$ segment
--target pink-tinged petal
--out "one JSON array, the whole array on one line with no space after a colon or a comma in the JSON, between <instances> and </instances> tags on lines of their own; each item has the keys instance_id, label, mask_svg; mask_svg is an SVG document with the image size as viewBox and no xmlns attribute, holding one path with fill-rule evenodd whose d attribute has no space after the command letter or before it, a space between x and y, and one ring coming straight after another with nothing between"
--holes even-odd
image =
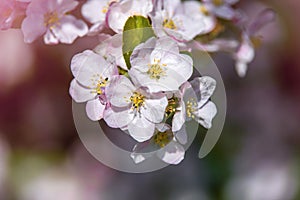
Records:
<instances>
[{"instance_id":1,"label":"pink-tinged petal","mask_svg":"<svg viewBox=\"0 0 300 200\"><path fill-rule=\"evenodd\" d=\"M55 0L57 1L53 1L53 6L55 10L63 14L64 14L75 9L79 3L78 1L72 0Z\"/></svg>"},{"instance_id":2,"label":"pink-tinged petal","mask_svg":"<svg viewBox=\"0 0 300 200\"><path fill-rule=\"evenodd\" d=\"M160 59L169 55L170 54L179 54L179 48L177 43L169 37L163 37L156 41L155 49L153 49L151 55L151 59L152 61L155 59Z\"/></svg>"},{"instance_id":3,"label":"pink-tinged petal","mask_svg":"<svg viewBox=\"0 0 300 200\"><path fill-rule=\"evenodd\" d=\"M204 106L193 113L196 117L195 116L195 120L205 128L207 129L211 128L212 124L212 120L215 116L217 112L217 110L216 106L213 102L209 101Z\"/></svg>"},{"instance_id":4,"label":"pink-tinged petal","mask_svg":"<svg viewBox=\"0 0 300 200\"><path fill-rule=\"evenodd\" d=\"M119 2L118 2L111 5L108 13L107 20L110 28L116 32L117 33L121 33L125 24L125 23L130 16L136 15L140 15L146 17L152 11L153 7L152 1L150 0L124 0Z\"/></svg>"},{"instance_id":5,"label":"pink-tinged petal","mask_svg":"<svg viewBox=\"0 0 300 200\"><path fill-rule=\"evenodd\" d=\"M178 111L174 114L172 122L172 132L175 132L180 130L184 124L186 120L185 111L186 113L185 109L185 105L183 101L180 103L182 104L180 108L180 111Z\"/></svg>"},{"instance_id":6,"label":"pink-tinged petal","mask_svg":"<svg viewBox=\"0 0 300 200\"><path fill-rule=\"evenodd\" d=\"M24 36L24 42L27 43L31 43L39 37L43 35L46 31L47 30L44 24L44 19L42 15L30 15L25 18L22 23L21 28L22 31Z\"/></svg>"},{"instance_id":7,"label":"pink-tinged petal","mask_svg":"<svg viewBox=\"0 0 300 200\"><path fill-rule=\"evenodd\" d=\"M153 136L155 128L155 124L150 122L142 116L137 115L128 125L128 131L132 138L139 142L143 142L150 139Z\"/></svg>"},{"instance_id":8,"label":"pink-tinged petal","mask_svg":"<svg viewBox=\"0 0 300 200\"><path fill-rule=\"evenodd\" d=\"M53 34L49 28L46 32L46 34L44 36L44 40L45 44L58 44L59 42L59 41Z\"/></svg>"},{"instance_id":9,"label":"pink-tinged petal","mask_svg":"<svg viewBox=\"0 0 300 200\"><path fill-rule=\"evenodd\" d=\"M225 3L232 5L237 3L238 2L240 1L238 0L224 0Z\"/></svg>"},{"instance_id":10,"label":"pink-tinged petal","mask_svg":"<svg viewBox=\"0 0 300 200\"><path fill-rule=\"evenodd\" d=\"M163 5L164 9L168 12L169 16L173 16L175 12L175 11L178 7L179 5L180 7L181 1L179 0L163 0Z\"/></svg>"},{"instance_id":11,"label":"pink-tinged petal","mask_svg":"<svg viewBox=\"0 0 300 200\"><path fill-rule=\"evenodd\" d=\"M100 23L96 23L93 25L92 26L89 30L89 31L88 35L91 36L93 36L99 34L99 32L100 32L105 28L105 24L101 22Z\"/></svg>"},{"instance_id":12,"label":"pink-tinged petal","mask_svg":"<svg viewBox=\"0 0 300 200\"><path fill-rule=\"evenodd\" d=\"M128 70L123 56L122 45L123 45L122 40L123 39L121 34L117 34L113 36L107 35L102 34L100 39L98 40L103 41L93 50L96 52L101 55L105 57L107 57L110 55L114 57L115 59L116 65L117 65L126 70Z\"/></svg>"},{"instance_id":13,"label":"pink-tinged petal","mask_svg":"<svg viewBox=\"0 0 300 200\"><path fill-rule=\"evenodd\" d=\"M185 151L183 147L183 146L178 143L174 141L171 141L169 144L157 152L157 156L163 161L169 164L178 164L184 159Z\"/></svg>"},{"instance_id":14,"label":"pink-tinged petal","mask_svg":"<svg viewBox=\"0 0 300 200\"><path fill-rule=\"evenodd\" d=\"M75 102L80 103L88 101L96 97L96 94L91 92L91 90L82 86L74 79L73 79L70 86L69 92L71 96Z\"/></svg>"},{"instance_id":15,"label":"pink-tinged petal","mask_svg":"<svg viewBox=\"0 0 300 200\"><path fill-rule=\"evenodd\" d=\"M81 20L77 20L74 16L68 15L66 15L60 19L60 23L56 24L52 29L52 31L56 37L62 43L70 44L74 42L74 41L77 37L81 37L87 34L88 30L88 28L86 24Z\"/></svg>"},{"instance_id":16,"label":"pink-tinged petal","mask_svg":"<svg viewBox=\"0 0 300 200\"><path fill-rule=\"evenodd\" d=\"M104 79L108 77L109 78L115 74L115 66L105 60L102 56L97 54L90 50L87 50L83 52L75 55L72 59L71 64L71 70L73 74L77 81L79 81L82 85L93 88L96 81L97 82L100 75Z\"/></svg>"},{"instance_id":17,"label":"pink-tinged petal","mask_svg":"<svg viewBox=\"0 0 300 200\"><path fill-rule=\"evenodd\" d=\"M150 57L151 53L154 49L156 44L157 39L153 37L149 39L146 42L139 45L135 48L130 58L131 66L132 64L132 69L137 69L142 72L147 72L149 68L148 64L152 63L151 62Z\"/></svg>"},{"instance_id":18,"label":"pink-tinged petal","mask_svg":"<svg viewBox=\"0 0 300 200\"><path fill-rule=\"evenodd\" d=\"M106 106L105 105L101 103L101 102L98 98L87 102L86 107L86 112L88 117L93 121L97 121L103 118L103 114Z\"/></svg>"},{"instance_id":19,"label":"pink-tinged petal","mask_svg":"<svg viewBox=\"0 0 300 200\"><path fill-rule=\"evenodd\" d=\"M165 110L168 104L168 101L166 97L162 97L164 98L156 99L146 99L145 102L144 108L141 109L141 114L150 121L154 123L158 123L162 122L163 118L164 118Z\"/></svg>"},{"instance_id":20,"label":"pink-tinged petal","mask_svg":"<svg viewBox=\"0 0 300 200\"><path fill-rule=\"evenodd\" d=\"M201 107L207 102L214 92L216 87L216 82L213 78L206 76L202 76L204 77L198 77L194 79L190 82L196 94L200 94L200 99L198 99L198 106Z\"/></svg>"},{"instance_id":21,"label":"pink-tinged petal","mask_svg":"<svg viewBox=\"0 0 300 200\"><path fill-rule=\"evenodd\" d=\"M104 115L103 118L107 124L109 126L113 128L121 128L125 127L133 120L134 116L133 112L132 114L128 109L122 109L109 107L104 111Z\"/></svg>"},{"instance_id":22,"label":"pink-tinged petal","mask_svg":"<svg viewBox=\"0 0 300 200\"><path fill-rule=\"evenodd\" d=\"M247 32L249 35L253 35L263 28L265 26L270 23L274 21L276 17L276 15L275 11L269 8L260 12L258 15L249 26L247 30Z\"/></svg>"},{"instance_id":23,"label":"pink-tinged petal","mask_svg":"<svg viewBox=\"0 0 300 200\"><path fill-rule=\"evenodd\" d=\"M184 124L181 128L181 129L174 133L175 137L178 141L180 143L184 145L187 143L188 137L186 130L186 126Z\"/></svg>"},{"instance_id":24,"label":"pink-tinged petal","mask_svg":"<svg viewBox=\"0 0 300 200\"><path fill-rule=\"evenodd\" d=\"M82 6L81 11L83 17L91 23L99 23L99 22L103 23L105 20L107 9L106 11L109 1L110 0L89 0Z\"/></svg>"},{"instance_id":25,"label":"pink-tinged petal","mask_svg":"<svg viewBox=\"0 0 300 200\"><path fill-rule=\"evenodd\" d=\"M106 96L108 100L113 106L120 107L128 107L131 103L130 98L136 89L133 85L129 79L124 76L116 76L111 80L109 84L106 88Z\"/></svg>"},{"instance_id":26,"label":"pink-tinged petal","mask_svg":"<svg viewBox=\"0 0 300 200\"><path fill-rule=\"evenodd\" d=\"M236 14L236 11L232 8L230 6L224 5L225 6L216 7L215 10L215 14L220 17L225 19L230 20L234 18Z\"/></svg>"}]
</instances>

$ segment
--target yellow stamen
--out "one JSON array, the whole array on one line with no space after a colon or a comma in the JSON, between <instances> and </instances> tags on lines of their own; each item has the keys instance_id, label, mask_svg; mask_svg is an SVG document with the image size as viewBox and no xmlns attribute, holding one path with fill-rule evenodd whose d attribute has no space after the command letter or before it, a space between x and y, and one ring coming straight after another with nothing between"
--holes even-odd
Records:
<instances>
[{"instance_id":1,"label":"yellow stamen","mask_svg":"<svg viewBox=\"0 0 300 200\"><path fill-rule=\"evenodd\" d=\"M177 28L173 20L171 19L165 19L163 22L163 26L166 28L173 29L171 30L176 30Z\"/></svg>"},{"instance_id":2,"label":"yellow stamen","mask_svg":"<svg viewBox=\"0 0 300 200\"><path fill-rule=\"evenodd\" d=\"M59 21L59 18L57 12L52 12L44 14L44 25L48 27L49 26L50 28L54 28L55 27L55 23L56 25Z\"/></svg>"},{"instance_id":3,"label":"yellow stamen","mask_svg":"<svg viewBox=\"0 0 300 200\"><path fill-rule=\"evenodd\" d=\"M95 94L102 95L104 93L104 89L106 86L108 82L108 78L106 78L104 79L101 75L97 74L92 76L94 77L90 80L93 82L93 86L94 90L93 89L92 93L97 93Z\"/></svg>"},{"instance_id":4,"label":"yellow stamen","mask_svg":"<svg viewBox=\"0 0 300 200\"><path fill-rule=\"evenodd\" d=\"M166 108L165 113L166 117L167 117L175 113L176 111L177 106L178 108L178 98L174 97L172 97L172 98L168 100L168 106Z\"/></svg>"},{"instance_id":5,"label":"yellow stamen","mask_svg":"<svg viewBox=\"0 0 300 200\"><path fill-rule=\"evenodd\" d=\"M199 9L201 13L203 13L205 15L209 15L209 12L207 8L203 5L201 5Z\"/></svg>"},{"instance_id":6,"label":"yellow stamen","mask_svg":"<svg viewBox=\"0 0 300 200\"><path fill-rule=\"evenodd\" d=\"M166 146L173 138L173 133L169 130L168 130L164 132L159 132L153 136L153 139L154 143L158 145L162 148Z\"/></svg>"},{"instance_id":7,"label":"yellow stamen","mask_svg":"<svg viewBox=\"0 0 300 200\"><path fill-rule=\"evenodd\" d=\"M187 117L191 118L195 118L195 115L193 114L197 109L197 105L198 105L194 98L191 98L191 99L187 101L186 106L186 111Z\"/></svg>"},{"instance_id":8,"label":"yellow stamen","mask_svg":"<svg viewBox=\"0 0 300 200\"><path fill-rule=\"evenodd\" d=\"M215 6L220 6L224 4L224 1L222 0L214 0L212 1Z\"/></svg>"},{"instance_id":9,"label":"yellow stamen","mask_svg":"<svg viewBox=\"0 0 300 200\"><path fill-rule=\"evenodd\" d=\"M161 77L166 75L166 73L164 67L168 66L165 64L161 64L159 59L154 59L154 64L148 64L149 68L149 71L148 69L147 74L149 74L150 78L153 79L159 80Z\"/></svg>"},{"instance_id":10,"label":"yellow stamen","mask_svg":"<svg viewBox=\"0 0 300 200\"><path fill-rule=\"evenodd\" d=\"M130 100L132 103L133 109L138 110L136 111L140 111L140 109L143 105L144 107L145 101L145 96L137 92L134 92L132 96L131 95Z\"/></svg>"}]
</instances>

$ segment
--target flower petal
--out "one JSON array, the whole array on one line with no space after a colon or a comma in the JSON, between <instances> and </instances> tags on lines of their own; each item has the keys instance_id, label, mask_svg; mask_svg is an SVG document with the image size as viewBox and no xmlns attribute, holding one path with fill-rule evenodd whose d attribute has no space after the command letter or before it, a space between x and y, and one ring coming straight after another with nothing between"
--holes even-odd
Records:
<instances>
[{"instance_id":1,"label":"flower petal","mask_svg":"<svg viewBox=\"0 0 300 200\"><path fill-rule=\"evenodd\" d=\"M140 116L137 115L128 126L128 129L129 133L135 140L139 142L143 142L150 139L153 135L154 134L155 124L150 122L145 118L142 115Z\"/></svg>"},{"instance_id":2,"label":"flower petal","mask_svg":"<svg viewBox=\"0 0 300 200\"><path fill-rule=\"evenodd\" d=\"M106 106L100 102L100 101L98 98L87 102L86 107L86 112L88 117L93 121L98 121L103 118L103 114Z\"/></svg>"},{"instance_id":3,"label":"flower petal","mask_svg":"<svg viewBox=\"0 0 300 200\"><path fill-rule=\"evenodd\" d=\"M105 20L106 14L105 10L103 10L107 5L108 7L109 0L89 0L84 3L81 9L81 12L84 18L88 21L93 24L95 23L104 22Z\"/></svg>"},{"instance_id":4,"label":"flower petal","mask_svg":"<svg viewBox=\"0 0 300 200\"><path fill-rule=\"evenodd\" d=\"M112 127L113 128L122 128L126 126L133 120L134 114L131 113L130 114L128 109L125 109L115 108L110 107L105 110L104 115L103 117L108 126Z\"/></svg>"},{"instance_id":5,"label":"flower petal","mask_svg":"<svg viewBox=\"0 0 300 200\"><path fill-rule=\"evenodd\" d=\"M88 30L88 28L86 24L81 20L76 19L74 16L70 15L66 15L60 19L60 23L53 26L52 31L53 33L59 41L63 43L70 44L74 42L74 41L77 37L81 37L87 34Z\"/></svg>"},{"instance_id":6,"label":"flower petal","mask_svg":"<svg viewBox=\"0 0 300 200\"><path fill-rule=\"evenodd\" d=\"M112 78L109 84L106 88L106 96L108 100L113 106L120 107L128 107L131 103L130 98L136 89L128 78L124 76L117 76L113 78Z\"/></svg>"},{"instance_id":7,"label":"flower petal","mask_svg":"<svg viewBox=\"0 0 300 200\"><path fill-rule=\"evenodd\" d=\"M168 105L168 101L166 97L162 97L164 98L156 99L146 99L145 102L144 108L141 109L141 114L145 117L150 121L154 123L161 123L164 117L166 106Z\"/></svg>"},{"instance_id":8,"label":"flower petal","mask_svg":"<svg viewBox=\"0 0 300 200\"><path fill-rule=\"evenodd\" d=\"M169 144L157 152L157 156L163 161L169 164L178 164L184 159L185 151L183 147L178 143L174 141L171 141Z\"/></svg>"},{"instance_id":9,"label":"flower petal","mask_svg":"<svg viewBox=\"0 0 300 200\"><path fill-rule=\"evenodd\" d=\"M44 18L42 14L32 14L28 16L23 20L21 27L24 37L24 42L26 43L30 43L37 39L38 37L43 35L46 31L47 30L44 24Z\"/></svg>"},{"instance_id":10,"label":"flower petal","mask_svg":"<svg viewBox=\"0 0 300 200\"><path fill-rule=\"evenodd\" d=\"M175 138L177 139L179 143L183 144L183 145L187 143L188 136L186 131L186 127L187 126L183 125L180 130L174 133L175 134Z\"/></svg>"},{"instance_id":11,"label":"flower petal","mask_svg":"<svg viewBox=\"0 0 300 200\"><path fill-rule=\"evenodd\" d=\"M195 120L205 128L207 129L211 128L212 124L212 120L215 116L217 112L217 110L216 106L213 102L209 101L204 106L193 113L196 117L195 116Z\"/></svg>"},{"instance_id":12,"label":"flower petal","mask_svg":"<svg viewBox=\"0 0 300 200\"><path fill-rule=\"evenodd\" d=\"M172 132L174 132L179 131L182 127L186 120L185 114L186 110L185 112L185 106L184 102L181 102L182 106L181 104L180 111L176 112L173 117L172 124Z\"/></svg>"},{"instance_id":13,"label":"flower petal","mask_svg":"<svg viewBox=\"0 0 300 200\"><path fill-rule=\"evenodd\" d=\"M74 79L73 79L70 86L69 92L71 96L75 102L80 103L88 101L96 97L96 94L91 92L91 90L82 86Z\"/></svg>"},{"instance_id":14,"label":"flower petal","mask_svg":"<svg viewBox=\"0 0 300 200\"><path fill-rule=\"evenodd\" d=\"M207 102L212 95L215 90L216 86L216 81L212 78L208 76L202 76L204 77L199 77L194 79L190 82L194 91L195 95L200 94L200 99L198 99L198 106L201 107Z\"/></svg>"}]
</instances>

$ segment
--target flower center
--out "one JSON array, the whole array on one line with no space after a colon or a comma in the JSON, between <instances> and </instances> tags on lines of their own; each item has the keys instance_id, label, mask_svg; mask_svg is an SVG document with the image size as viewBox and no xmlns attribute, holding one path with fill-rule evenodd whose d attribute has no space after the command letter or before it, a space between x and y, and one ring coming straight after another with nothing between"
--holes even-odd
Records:
<instances>
[{"instance_id":1,"label":"flower center","mask_svg":"<svg viewBox=\"0 0 300 200\"><path fill-rule=\"evenodd\" d=\"M174 97L170 98L172 99L168 99L168 106L166 108L165 112L165 116L168 117L172 115L176 112L176 108L178 107L178 98Z\"/></svg>"},{"instance_id":2,"label":"flower center","mask_svg":"<svg viewBox=\"0 0 300 200\"><path fill-rule=\"evenodd\" d=\"M193 113L197 110L198 103L194 100L196 99L192 98L188 100L186 104L186 111L187 117L192 118L193 118L194 120L195 116Z\"/></svg>"},{"instance_id":3,"label":"flower center","mask_svg":"<svg viewBox=\"0 0 300 200\"><path fill-rule=\"evenodd\" d=\"M222 0L214 0L212 1L215 6L220 6L224 4L224 1Z\"/></svg>"},{"instance_id":4,"label":"flower center","mask_svg":"<svg viewBox=\"0 0 300 200\"><path fill-rule=\"evenodd\" d=\"M93 86L94 90L93 89L92 93L97 93L95 94L102 95L104 92L104 90L107 84L108 80L108 78L104 78L98 74L92 76L94 77L90 80L93 82Z\"/></svg>"},{"instance_id":5,"label":"flower center","mask_svg":"<svg viewBox=\"0 0 300 200\"><path fill-rule=\"evenodd\" d=\"M130 98L131 103L132 101L133 109L135 109L139 111L141 107L145 104L145 96L137 92L134 92L132 96Z\"/></svg>"},{"instance_id":6,"label":"flower center","mask_svg":"<svg viewBox=\"0 0 300 200\"><path fill-rule=\"evenodd\" d=\"M173 20L171 19L165 19L163 22L163 26L166 28L173 29L171 30L176 30L177 28Z\"/></svg>"},{"instance_id":7,"label":"flower center","mask_svg":"<svg viewBox=\"0 0 300 200\"><path fill-rule=\"evenodd\" d=\"M153 136L153 140L155 144L156 144L162 148L166 146L172 139L173 137L173 133L169 130L168 130L164 132L159 132Z\"/></svg>"},{"instance_id":8,"label":"flower center","mask_svg":"<svg viewBox=\"0 0 300 200\"><path fill-rule=\"evenodd\" d=\"M52 12L44 14L44 25L48 27L49 25L52 29L59 20L59 18L57 12Z\"/></svg>"},{"instance_id":9,"label":"flower center","mask_svg":"<svg viewBox=\"0 0 300 200\"><path fill-rule=\"evenodd\" d=\"M159 59L154 59L154 64L148 64L149 68L149 70L147 72L148 76L149 75L151 79L154 79L159 80L161 77L166 75L166 71L165 71L164 67L168 65L164 64L161 64Z\"/></svg>"}]
</instances>

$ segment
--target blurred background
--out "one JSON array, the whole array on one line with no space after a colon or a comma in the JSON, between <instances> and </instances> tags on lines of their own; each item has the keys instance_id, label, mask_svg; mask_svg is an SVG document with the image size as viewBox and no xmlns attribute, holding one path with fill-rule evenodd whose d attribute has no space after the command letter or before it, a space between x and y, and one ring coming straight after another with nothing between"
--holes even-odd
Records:
<instances>
[{"instance_id":1,"label":"blurred background","mask_svg":"<svg viewBox=\"0 0 300 200\"><path fill-rule=\"evenodd\" d=\"M299 0L285 0L251 1L243 0L238 5L250 16L255 16L264 6L273 8L278 14L276 21L263 30L264 45L257 49L255 61L250 64L247 77L240 79L234 69L234 62L228 54L222 53L213 56L220 70L226 87L228 108L225 126L220 139L211 153L201 160L196 157L204 135L199 135L187 152L185 160L179 166L170 166L158 171L146 174L129 174L116 171L105 166L93 158L82 145L75 128L72 116L72 102L68 92L69 84L72 79L69 64L73 55L86 49L94 48L98 42L96 38L79 39L72 45L45 46L41 39L30 45L24 45L21 32L17 30L0 31L0 200L53 200L57 199L72 200L117 200L121 199L166 200L300 200L300 194L300 58L300 29L298 21L300 4Z\"/></svg>"}]
</instances>

